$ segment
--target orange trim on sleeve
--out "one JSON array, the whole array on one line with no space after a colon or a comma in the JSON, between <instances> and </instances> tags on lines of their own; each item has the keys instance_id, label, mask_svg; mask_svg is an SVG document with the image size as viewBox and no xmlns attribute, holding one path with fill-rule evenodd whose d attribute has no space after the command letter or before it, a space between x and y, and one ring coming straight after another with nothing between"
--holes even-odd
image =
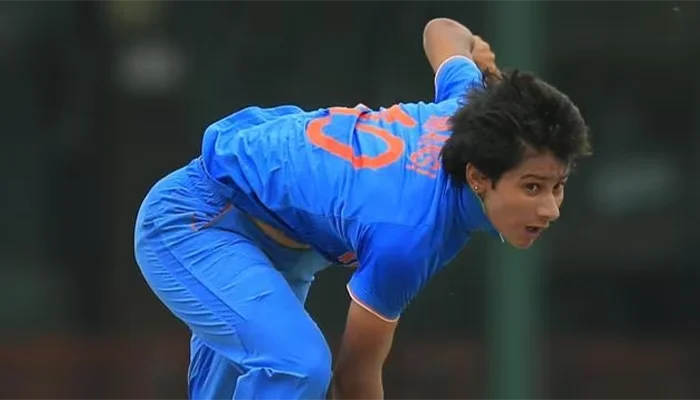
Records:
<instances>
[{"instance_id":1,"label":"orange trim on sleeve","mask_svg":"<svg viewBox=\"0 0 700 400\"><path fill-rule=\"evenodd\" d=\"M398 321L400 317L398 317L394 319L389 319L383 316L379 313L374 310L367 305L362 302L353 294L351 289L350 289L349 285L346 285L346 288L349 295L354 302L364 309L373 314L380 319L386 322L392 323Z\"/></svg>"}]
</instances>

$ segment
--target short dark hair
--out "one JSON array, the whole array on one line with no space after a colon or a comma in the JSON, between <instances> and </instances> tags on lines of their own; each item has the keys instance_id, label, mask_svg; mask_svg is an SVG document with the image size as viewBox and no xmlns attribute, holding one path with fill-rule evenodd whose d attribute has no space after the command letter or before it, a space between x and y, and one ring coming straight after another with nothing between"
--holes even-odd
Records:
<instances>
[{"instance_id":1,"label":"short dark hair","mask_svg":"<svg viewBox=\"0 0 700 400\"><path fill-rule=\"evenodd\" d=\"M541 153L549 151L559 160L573 167L577 158L591 154L588 128L576 105L563 93L532 74L515 70L503 73L499 79L484 75L484 86L468 91L466 101L449 120L452 133L441 151L442 164L445 171L456 183L466 183L466 164L471 163L495 184L505 172L517 166L522 160L528 148Z\"/></svg>"}]
</instances>

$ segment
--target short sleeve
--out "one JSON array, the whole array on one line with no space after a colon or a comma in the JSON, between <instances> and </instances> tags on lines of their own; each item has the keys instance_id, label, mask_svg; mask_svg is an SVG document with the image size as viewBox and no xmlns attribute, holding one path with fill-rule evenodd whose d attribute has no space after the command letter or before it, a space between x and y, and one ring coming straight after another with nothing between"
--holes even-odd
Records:
<instances>
[{"instance_id":1,"label":"short sleeve","mask_svg":"<svg viewBox=\"0 0 700 400\"><path fill-rule=\"evenodd\" d=\"M481 86L483 77L481 72L473 61L464 56L453 56L444 61L439 67L435 75L435 102L438 103L451 99L463 97L471 88Z\"/></svg>"},{"instance_id":2,"label":"short sleeve","mask_svg":"<svg viewBox=\"0 0 700 400\"><path fill-rule=\"evenodd\" d=\"M358 250L359 266L347 286L349 294L355 302L384 320L395 321L410 302L426 284L437 269L426 242L421 239L422 235L414 229L392 225L385 225L380 227L373 227L367 234Z\"/></svg>"}]
</instances>

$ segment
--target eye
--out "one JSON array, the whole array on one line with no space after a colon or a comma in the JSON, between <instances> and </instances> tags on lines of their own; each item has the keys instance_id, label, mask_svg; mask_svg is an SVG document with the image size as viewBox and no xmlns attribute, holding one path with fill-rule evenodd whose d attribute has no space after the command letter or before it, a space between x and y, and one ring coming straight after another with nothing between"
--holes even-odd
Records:
<instances>
[{"instance_id":1,"label":"eye","mask_svg":"<svg viewBox=\"0 0 700 400\"><path fill-rule=\"evenodd\" d=\"M566 183L567 182L559 182L561 183L557 183L553 188L554 193L559 192L563 190Z\"/></svg>"},{"instance_id":2,"label":"eye","mask_svg":"<svg viewBox=\"0 0 700 400\"><path fill-rule=\"evenodd\" d=\"M534 194L538 192L540 188L540 185L536 183L529 183L525 185L525 187L526 191L530 194Z\"/></svg>"}]
</instances>

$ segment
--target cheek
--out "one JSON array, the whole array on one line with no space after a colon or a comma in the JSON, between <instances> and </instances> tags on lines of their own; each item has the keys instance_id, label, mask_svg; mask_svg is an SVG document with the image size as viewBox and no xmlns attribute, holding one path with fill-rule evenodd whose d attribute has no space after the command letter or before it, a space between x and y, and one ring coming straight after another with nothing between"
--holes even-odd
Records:
<instances>
[{"instance_id":1,"label":"cheek","mask_svg":"<svg viewBox=\"0 0 700 400\"><path fill-rule=\"evenodd\" d=\"M491 218L496 222L497 221L501 224L506 224L510 222L512 223L517 217L517 215L523 212L525 202L517 194L506 195L493 193L495 194L490 199L489 205L487 202L487 209L490 213Z\"/></svg>"},{"instance_id":2,"label":"cheek","mask_svg":"<svg viewBox=\"0 0 700 400\"><path fill-rule=\"evenodd\" d=\"M532 198L517 193L513 193L507 196L501 196L494 198L493 212L498 215L494 215L494 219L497 218L503 224L517 224L521 220L529 218L536 208L536 205Z\"/></svg>"}]
</instances>

